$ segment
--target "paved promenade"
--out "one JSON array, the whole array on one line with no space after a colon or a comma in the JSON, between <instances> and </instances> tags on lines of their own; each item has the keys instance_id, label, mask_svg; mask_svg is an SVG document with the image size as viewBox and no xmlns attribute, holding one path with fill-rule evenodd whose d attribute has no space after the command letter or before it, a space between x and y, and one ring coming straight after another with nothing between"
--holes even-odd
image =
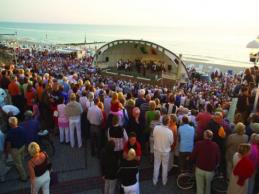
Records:
<instances>
[{"instance_id":1,"label":"paved promenade","mask_svg":"<svg viewBox=\"0 0 259 194\"><path fill-rule=\"evenodd\" d=\"M55 138L55 142L56 152L52 160L53 166L53 170L57 173L58 177L58 183L51 187L51 194L103 194L103 186L104 182L100 175L99 160L90 156L89 146L85 146L82 148L72 148L67 145L59 144L57 138ZM169 176L168 183L166 186L162 186L161 180L157 186L153 186L152 181L153 168L150 164L148 160L144 157L141 163L140 180L140 186L141 194L156 194L160 193L167 194L181 194L194 193L194 191L190 191L186 192L181 191L176 187L175 176ZM18 176L15 168L14 165L9 172L4 183L0 183L0 194L30 194L30 188L29 181L25 183L18 180Z\"/></svg>"}]
</instances>

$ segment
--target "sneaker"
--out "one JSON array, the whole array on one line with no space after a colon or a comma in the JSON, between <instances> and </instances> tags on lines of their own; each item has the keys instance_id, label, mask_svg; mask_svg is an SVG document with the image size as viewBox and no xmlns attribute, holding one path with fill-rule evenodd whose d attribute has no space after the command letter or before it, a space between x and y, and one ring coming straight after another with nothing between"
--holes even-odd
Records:
<instances>
[{"instance_id":1,"label":"sneaker","mask_svg":"<svg viewBox=\"0 0 259 194\"><path fill-rule=\"evenodd\" d=\"M157 184L158 183L153 181L153 186L156 186Z\"/></svg>"}]
</instances>

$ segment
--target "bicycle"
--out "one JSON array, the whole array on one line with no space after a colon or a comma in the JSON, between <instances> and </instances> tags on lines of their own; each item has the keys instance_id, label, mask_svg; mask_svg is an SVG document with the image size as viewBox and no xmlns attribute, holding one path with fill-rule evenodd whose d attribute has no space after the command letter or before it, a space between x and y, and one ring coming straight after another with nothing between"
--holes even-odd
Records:
<instances>
[{"instance_id":1,"label":"bicycle","mask_svg":"<svg viewBox=\"0 0 259 194\"><path fill-rule=\"evenodd\" d=\"M195 174L189 172L185 172L178 175L176 182L177 182L177 187L182 190L189 190L195 188L196 185ZM221 175L218 168L217 168L211 184L212 192L212 193L217 194L222 194L226 193L228 186L228 182L223 175Z\"/></svg>"},{"instance_id":2,"label":"bicycle","mask_svg":"<svg viewBox=\"0 0 259 194\"><path fill-rule=\"evenodd\" d=\"M53 157L55 153L55 147L53 141L52 141L49 133L48 130L45 130L38 132L39 140L39 144L41 148L41 150L46 152L47 153L49 157Z\"/></svg>"}]
</instances>

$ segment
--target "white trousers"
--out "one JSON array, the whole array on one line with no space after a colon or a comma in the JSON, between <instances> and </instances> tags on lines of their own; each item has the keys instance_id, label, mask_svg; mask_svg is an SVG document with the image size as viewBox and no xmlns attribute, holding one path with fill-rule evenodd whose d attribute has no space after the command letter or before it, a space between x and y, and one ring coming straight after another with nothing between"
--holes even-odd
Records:
<instances>
[{"instance_id":1,"label":"white trousers","mask_svg":"<svg viewBox=\"0 0 259 194\"><path fill-rule=\"evenodd\" d=\"M60 136L60 141L61 143L65 141L67 143L69 143L70 139L69 134L69 128L59 128Z\"/></svg>"},{"instance_id":2,"label":"white trousers","mask_svg":"<svg viewBox=\"0 0 259 194\"><path fill-rule=\"evenodd\" d=\"M133 185L127 186L123 186L122 184L122 186L124 190L124 194L139 194L139 183L137 182Z\"/></svg>"},{"instance_id":3,"label":"white trousers","mask_svg":"<svg viewBox=\"0 0 259 194\"><path fill-rule=\"evenodd\" d=\"M44 173L44 174L38 177L37 176L35 180L35 184L34 193L32 189L31 194L38 194L40 189L42 188L43 194L49 194L50 177L50 174L48 170Z\"/></svg>"},{"instance_id":4,"label":"white trousers","mask_svg":"<svg viewBox=\"0 0 259 194\"><path fill-rule=\"evenodd\" d=\"M168 170L169 156L169 152L160 152L156 150L154 150L154 166L153 179L153 183L156 185L158 181L159 171L161 163L162 163L162 181L164 185L167 183Z\"/></svg>"},{"instance_id":5,"label":"white trousers","mask_svg":"<svg viewBox=\"0 0 259 194\"><path fill-rule=\"evenodd\" d=\"M75 145L74 132L76 127L76 129L77 138L78 144L79 149L82 145L81 129L81 124L80 117L79 115L79 119L69 119L69 127L70 139L70 143L71 147L74 147Z\"/></svg>"}]
</instances>

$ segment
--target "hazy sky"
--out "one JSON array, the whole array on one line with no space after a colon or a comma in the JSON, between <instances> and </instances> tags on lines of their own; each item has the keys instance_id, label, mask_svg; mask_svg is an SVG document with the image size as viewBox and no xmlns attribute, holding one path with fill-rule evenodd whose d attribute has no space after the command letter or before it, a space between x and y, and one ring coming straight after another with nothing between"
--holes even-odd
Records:
<instances>
[{"instance_id":1,"label":"hazy sky","mask_svg":"<svg viewBox=\"0 0 259 194\"><path fill-rule=\"evenodd\" d=\"M0 0L0 5L1 9L0 16L0 21L42 22L51 23L73 23L96 24L102 24L113 25L115 24L130 25L172 26L209 25L237 25L246 27L247 26L258 25L259 17L259 13L258 9L259 5L259 0Z\"/></svg>"}]
</instances>

